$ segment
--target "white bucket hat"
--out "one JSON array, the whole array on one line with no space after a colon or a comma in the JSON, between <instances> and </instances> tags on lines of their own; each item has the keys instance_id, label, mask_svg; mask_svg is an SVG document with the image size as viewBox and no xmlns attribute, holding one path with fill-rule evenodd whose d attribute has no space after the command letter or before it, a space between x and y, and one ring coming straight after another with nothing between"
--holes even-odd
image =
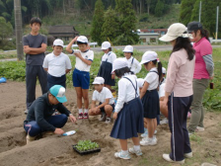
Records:
<instances>
[{"instance_id":1,"label":"white bucket hat","mask_svg":"<svg viewBox=\"0 0 221 166\"><path fill-rule=\"evenodd\" d=\"M147 51L143 54L142 59L140 63L140 64L144 64L151 61L157 60L157 56L158 56L156 52L154 51Z\"/></svg>"},{"instance_id":2,"label":"white bucket hat","mask_svg":"<svg viewBox=\"0 0 221 166\"><path fill-rule=\"evenodd\" d=\"M106 41L105 41L102 43L101 50L108 50L106 49L111 48L111 46L110 42Z\"/></svg>"},{"instance_id":3,"label":"white bucket hat","mask_svg":"<svg viewBox=\"0 0 221 166\"><path fill-rule=\"evenodd\" d=\"M86 44L88 43L88 40L86 36L80 36L77 38L77 42L83 43Z\"/></svg>"},{"instance_id":4,"label":"white bucket hat","mask_svg":"<svg viewBox=\"0 0 221 166\"><path fill-rule=\"evenodd\" d=\"M104 84L104 78L102 77L96 77L93 82L92 84Z\"/></svg>"},{"instance_id":5,"label":"white bucket hat","mask_svg":"<svg viewBox=\"0 0 221 166\"><path fill-rule=\"evenodd\" d=\"M162 73L165 74L166 74L166 68L162 67Z\"/></svg>"},{"instance_id":6,"label":"white bucket hat","mask_svg":"<svg viewBox=\"0 0 221 166\"><path fill-rule=\"evenodd\" d=\"M126 67L128 67L128 64L126 60L124 59L126 58L118 58L114 61L113 66L112 72L114 72L116 70Z\"/></svg>"},{"instance_id":7,"label":"white bucket hat","mask_svg":"<svg viewBox=\"0 0 221 166\"><path fill-rule=\"evenodd\" d=\"M124 48L123 52L133 53L133 46L129 45L128 45Z\"/></svg>"},{"instance_id":8,"label":"white bucket hat","mask_svg":"<svg viewBox=\"0 0 221 166\"><path fill-rule=\"evenodd\" d=\"M160 38L158 39L165 42L169 42L174 40L179 37L188 38L189 36L183 32L187 32L187 27L184 25L180 23L175 23L171 25L170 26L168 29L167 33Z\"/></svg>"},{"instance_id":9,"label":"white bucket hat","mask_svg":"<svg viewBox=\"0 0 221 166\"><path fill-rule=\"evenodd\" d=\"M53 46L59 46L64 47L64 42L60 39L56 39L55 41L54 39Z\"/></svg>"}]
</instances>

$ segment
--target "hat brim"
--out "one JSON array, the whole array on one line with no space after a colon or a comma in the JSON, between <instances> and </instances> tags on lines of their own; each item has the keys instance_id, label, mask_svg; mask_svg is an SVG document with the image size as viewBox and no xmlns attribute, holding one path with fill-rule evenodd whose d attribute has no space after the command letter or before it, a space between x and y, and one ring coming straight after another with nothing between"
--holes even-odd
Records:
<instances>
[{"instance_id":1,"label":"hat brim","mask_svg":"<svg viewBox=\"0 0 221 166\"><path fill-rule=\"evenodd\" d=\"M55 46L61 46L63 48L65 46L61 45L52 45Z\"/></svg>"},{"instance_id":2,"label":"hat brim","mask_svg":"<svg viewBox=\"0 0 221 166\"><path fill-rule=\"evenodd\" d=\"M67 102L67 100L66 96L62 96L64 97L56 97L57 100L61 103Z\"/></svg>"},{"instance_id":3,"label":"hat brim","mask_svg":"<svg viewBox=\"0 0 221 166\"><path fill-rule=\"evenodd\" d=\"M107 50L109 48L102 47L101 50Z\"/></svg>"},{"instance_id":4,"label":"hat brim","mask_svg":"<svg viewBox=\"0 0 221 166\"><path fill-rule=\"evenodd\" d=\"M165 35L164 35L158 39L161 41L166 42L170 42L176 39L176 37L174 37L168 36L167 34Z\"/></svg>"},{"instance_id":5,"label":"hat brim","mask_svg":"<svg viewBox=\"0 0 221 166\"><path fill-rule=\"evenodd\" d=\"M94 82L91 84L95 85L93 84L99 84L100 85L105 83Z\"/></svg>"}]
</instances>

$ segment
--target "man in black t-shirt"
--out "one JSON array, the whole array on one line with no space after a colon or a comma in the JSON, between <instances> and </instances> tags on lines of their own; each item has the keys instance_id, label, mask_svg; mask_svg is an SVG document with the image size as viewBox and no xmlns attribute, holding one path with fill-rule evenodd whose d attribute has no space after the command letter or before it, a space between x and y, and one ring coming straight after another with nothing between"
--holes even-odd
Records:
<instances>
[{"instance_id":1,"label":"man in black t-shirt","mask_svg":"<svg viewBox=\"0 0 221 166\"><path fill-rule=\"evenodd\" d=\"M45 70L44 70L42 66L45 55L44 52L46 51L47 45L47 38L39 33L40 28L42 23L40 19L36 17L35 17L31 19L30 24L31 30L30 34L27 35L23 37L23 47L24 51L26 54L26 105L27 109L26 109L25 113L27 113L31 105L36 98L35 92L36 86L37 76L38 78L40 83L41 89L43 94L47 92L47 74Z\"/></svg>"}]
</instances>

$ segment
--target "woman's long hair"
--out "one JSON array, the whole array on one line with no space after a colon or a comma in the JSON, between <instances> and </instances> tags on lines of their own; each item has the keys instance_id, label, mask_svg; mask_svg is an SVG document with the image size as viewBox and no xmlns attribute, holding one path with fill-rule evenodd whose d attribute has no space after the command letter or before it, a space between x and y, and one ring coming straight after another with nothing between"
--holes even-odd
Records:
<instances>
[{"instance_id":1,"label":"woman's long hair","mask_svg":"<svg viewBox=\"0 0 221 166\"><path fill-rule=\"evenodd\" d=\"M176 41L171 54L176 51L179 51L181 49L185 49L188 55L188 59L191 61L194 57L195 51L192 46L190 41L189 38L178 37L176 40Z\"/></svg>"}]
</instances>

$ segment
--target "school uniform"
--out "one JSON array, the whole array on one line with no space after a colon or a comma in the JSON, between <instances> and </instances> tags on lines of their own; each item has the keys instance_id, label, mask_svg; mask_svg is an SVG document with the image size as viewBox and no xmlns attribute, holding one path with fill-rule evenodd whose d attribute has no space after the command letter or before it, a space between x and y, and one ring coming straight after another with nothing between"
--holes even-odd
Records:
<instances>
[{"instance_id":1,"label":"school uniform","mask_svg":"<svg viewBox=\"0 0 221 166\"><path fill-rule=\"evenodd\" d=\"M159 94L159 98L166 96L165 95L165 88L166 78L162 78L164 79L160 82L158 94Z\"/></svg>"},{"instance_id":2,"label":"school uniform","mask_svg":"<svg viewBox=\"0 0 221 166\"><path fill-rule=\"evenodd\" d=\"M125 57L126 61L127 59L128 65L128 66L130 70L131 71L135 74L139 73L142 67L139 61L137 61L137 59L132 56L128 59Z\"/></svg>"},{"instance_id":3,"label":"school uniform","mask_svg":"<svg viewBox=\"0 0 221 166\"><path fill-rule=\"evenodd\" d=\"M157 89L159 84L159 77L158 72L156 67L155 67L151 69L147 75L144 80L148 83L149 83L149 86L145 94L141 100L142 100L144 111L144 117L147 118L152 119L157 118L160 112L159 105L159 97Z\"/></svg>"},{"instance_id":4,"label":"school uniform","mask_svg":"<svg viewBox=\"0 0 221 166\"><path fill-rule=\"evenodd\" d=\"M111 92L108 88L104 87L103 87L101 91L102 92L98 92L96 89L93 93L92 98L93 101L98 101L99 103L99 105L105 102L106 99L110 99L108 104L112 106L114 110L114 100L113 96ZM102 112L104 112L104 108L102 106L101 111Z\"/></svg>"},{"instance_id":5,"label":"school uniform","mask_svg":"<svg viewBox=\"0 0 221 166\"><path fill-rule=\"evenodd\" d=\"M170 94L168 105L168 115L169 125L171 133L171 152L169 156L172 160L177 161L183 161L185 153L189 153L192 151L190 145L189 137L188 132L186 127L187 119L187 114L193 99L193 91L192 82L194 69L195 57L191 61L186 57L188 57L187 53L185 49L180 49L180 50L172 53L169 60L168 67L167 78L166 80L165 91Z\"/></svg>"},{"instance_id":6,"label":"school uniform","mask_svg":"<svg viewBox=\"0 0 221 166\"><path fill-rule=\"evenodd\" d=\"M115 84L115 80L111 78L112 67L113 63L116 58L116 54L111 51L109 52L106 54L106 53L102 56L102 60L100 68L97 76L103 77L105 81L105 83L103 83L111 86L114 86Z\"/></svg>"},{"instance_id":7,"label":"school uniform","mask_svg":"<svg viewBox=\"0 0 221 166\"><path fill-rule=\"evenodd\" d=\"M72 68L70 59L69 58L66 54L62 53L56 57L53 52L49 54L45 57L43 64L43 68L47 68L48 70L47 79L48 89L49 89L54 85L61 85L64 87L66 87L66 69L70 69Z\"/></svg>"},{"instance_id":8,"label":"school uniform","mask_svg":"<svg viewBox=\"0 0 221 166\"><path fill-rule=\"evenodd\" d=\"M76 57L76 61L75 68L73 72L72 78L73 80L73 86L76 87L81 87L83 89L89 89L90 79L90 71L91 65L88 65L81 60L80 58ZM94 52L92 50L88 50L84 52L82 52L80 51L82 57L85 59L89 60L93 62L94 56ZM73 50L73 52L77 51L78 50Z\"/></svg>"},{"instance_id":9,"label":"school uniform","mask_svg":"<svg viewBox=\"0 0 221 166\"><path fill-rule=\"evenodd\" d=\"M118 116L115 122L111 132L110 136L119 139L126 139L134 137L138 137L138 133L143 133L144 131L143 110L142 104L140 99L139 96L139 89L137 85L136 76L127 73L119 80L118 85L118 99L115 108L115 112L117 112Z\"/></svg>"}]
</instances>

